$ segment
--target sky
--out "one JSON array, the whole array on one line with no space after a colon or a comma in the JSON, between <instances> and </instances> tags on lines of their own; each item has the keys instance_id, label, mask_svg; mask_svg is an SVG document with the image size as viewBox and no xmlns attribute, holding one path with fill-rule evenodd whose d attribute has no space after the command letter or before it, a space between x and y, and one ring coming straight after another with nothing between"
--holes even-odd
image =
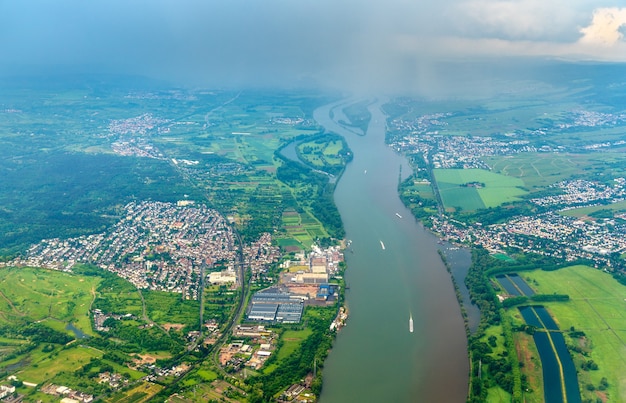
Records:
<instances>
[{"instance_id":1,"label":"sky","mask_svg":"<svg viewBox=\"0 0 626 403\"><path fill-rule=\"evenodd\" d=\"M0 0L0 73L41 69L139 74L182 83L225 86L242 85L293 85L312 83L329 86L397 88L426 85L436 74L440 62L461 66L468 61L551 59L574 61L626 62L626 6L623 0L239 0Z\"/></svg>"}]
</instances>

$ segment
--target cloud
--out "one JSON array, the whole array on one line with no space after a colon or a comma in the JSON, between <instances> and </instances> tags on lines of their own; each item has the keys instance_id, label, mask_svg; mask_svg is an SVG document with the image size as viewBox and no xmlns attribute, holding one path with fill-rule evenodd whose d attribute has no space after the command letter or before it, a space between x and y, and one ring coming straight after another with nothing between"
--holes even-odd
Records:
<instances>
[{"instance_id":1,"label":"cloud","mask_svg":"<svg viewBox=\"0 0 626 403\"><path fill-rule=\"evenodd\" d=\"M593 18L590 25L579 30L584 35L580 40L581 44L600 45L609 47L614 45L624 39L624 33L619 30L626 28L626 8L599 8L594 11Z\"/></svg>"},{"instance_id":2,"label":"cloud","mask_svg":"<svg viewBox=\"0 0 626 403\"><path fill-rule=\"evenodd\" d=\"M334 86L397 88L427 83L435 73L437 61L452 61L461 64L467 59L502 57L555 57L573 60L626 60L619 20L623 9L610 7L624 0L603 0L609 13L597 13L597 17L590 18L598 0L341 0L34 0L0 1L0 70L13 66L19 71L21 66L59 66L78 71L81 66L103 72L140 74L185 83L224 86L253 84L268 85L312 82ZM597 46L597 38L605 38L605 43L613 46Z\"/></svg>"},{"instance_id":3,"label":"cloud","mask_svg":"<svg viewBox=\"0 0 626 403\"><path fill-rule=\"evenodd\" d=\"M586 15L578 8L572 6L572 1L562 0L547 1L543 0L468 0L460 2L456 8L458 20L463 28L464 36L477 37L490 37L496 39L521 40L554 40L559 41L573 39L576 33L572 28L573 24L582 19Z\"/></svg>"}]
</instances>

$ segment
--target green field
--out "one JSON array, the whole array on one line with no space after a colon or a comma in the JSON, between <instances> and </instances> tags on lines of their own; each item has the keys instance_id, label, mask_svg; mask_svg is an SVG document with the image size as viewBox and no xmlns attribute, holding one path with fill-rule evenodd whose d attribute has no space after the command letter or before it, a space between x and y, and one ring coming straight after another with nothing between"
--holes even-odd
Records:
<instances>
[{"instance_id":1,"label":"green field","mask_svg":"<svg viewBox=\"0 0 626 403\"><path fill-rule=\"evenodd\" d=\"M281 348L277 354L277 361L285 358L289 356L298 349L299 346L302 342L304 340L312 334L312 330L308 328L303 330L287 330L281 335L281 339L283 343Z\"/></svg>"},{"instance_id":2,"label":"green field","mask_svg":"<svg viewBox=\"0 0 626 403\"><path fill-rule=\"evenodd\" d=\"M16 373L19 379L27 382L40 383L50 379L60 373L75 371L91 361L92 358L99 358L104 354L100 351L86 347L76 346L71 348L58 351L53 354L49 354L41 352L32 355L31 362L28 368Z\"/></svg>"},{"instance_id":3,"label":"green field","mask_svg":"<svg viewBox=\"0 0 626 403\"><path fill-rule=\"evenodd\" d=\"M95 295L95 290L101 279L97 277L85 277L57 271L29 268L2 268L0 272L0 321L11 322L18 319L27 319L31 321L39 321L50 318L56 322L55 328L63 331L66 323L71 322L86 334L93 335L89 315L89 309Z\"/></svg>"},{"instance_id":4,"label":"green field","mask_svg":"<svg viewBox=\"0 0 626 403\"><path fill-rule=\"evenodd\" d=\"M504 203L518 200L527 192L522 188L524 184L520 179L479 169L434 169L434 173L442 200L446 209L457 209L473 211L482 208L495 207ZM467 184L477 184L475 187Z\"/></svg>"},{"instance_id":5,"label":"green field","mask_svg":"<svg viewBox=\"0 0 626 403\"><path fill-rule=\"evenodd\" d=\"M146 303L146 313L148 317L159 324L172 323L193 326L197 325L199 318L199 312L200 306L199 301L189 300L182 300L180 294L176 293L171 293L160 291L143 291L144 296Z\"/></svg>"},{"instance_id":6,"label":"green field","mask_svg":"<svg viewBox=\"0 0 626 403\"><path fill-rule=\"evenodd\" d=\"M579 371L579 383L584 384L590 383L598 386L602 377L607 377L609 386L606 392L611 401L624 401L626 397L626 379L622 376L626 363L626 287L620 284L607 273L585 266L575 266L555 271L533 271L523 275L538 292L544 294L568 294L571 300L566 303L545 303L562 330L567 330L572 327L585 333L587 339L586 345L589 349L589 356L584 359L593 359L600 368L596 371ZM575 356L575 363L583 358Z\"/></svg>"},{"instance_id":7,"label":"green field","mask_svg":"<svg viewBox=\"0 0 626 403\"><path fill-rule=\"evenodd\" d=\"M282 226L286 234L278 238L277 242L279 246L290 249L294 247L300 249L309 249L316 239L329 236L320 222L315 219L311 213L305 210L301 213L291 209L283 212L282 219Z\"/></svg>"},{"instance_id":8,"label":"green field","mask_svg":"<svg viewBox=\"0 0 626 403\"><path fill-rule=\"evenodd\" d=\"M339 156L339 151L341 151L343 144L339 141L321 142L315 141L301 142L297 148L298 154L300 158L318 169L322 169L327 166L334 166L336 165L341 166L342 160Z\"/></svg>"},{"instance_id":9,"label":"green field","mask_svg":"<svg viewBox=\"0 0 626 403\"><path fill-rule=\"evenodd\" d=\"M287 330L282 333L280 337L280 349L275 353L276 357L273 362L262 369L263 374L271 374L279 365L281 361L287 358L300 348L301 343L313 334L313 330L309 328L306 328L302 330Z\"/></svg>"},{"instance_id":10,"label":"green field","mask_svg":"<svg viewBox=\"0 0 626 403\"><path fill-rule=\"evenodd\" d=\"M626 201L619 202L608 205L593 206L589 207L583 207L562 211L559 213L566 216L579 217L584 217L596 212L601 211L623 212L626 211Z\"/></svg>"},{"instance_id":11,"label":"green field","mask_svg":"<svg viewBox=\"0 0 626 403\"><path fill-rule=\"evenodd\" d=\"M105 278L98 289L98 298L94 304L94 308L98 308L107 313L126 314L130 313L136 317L140 317L142 313L142 305L141 296L135 286L129 282L115 275L110 275Z\"/></svg>"},{"instance_id":12,"label":"green field","mask_svg":"<svg viewBox=\"0 0 626 403\"><path fill-rule=\"evenodd\" d=\"M523 180L524 186L530 190L537 190L558 182L583 174L587 175L594 174L594 180L601 180L608 179L618 176L623 176L626 171L626 156L620 153L605 153L581 154L530 153L518 154L514 156L498 156L486 157L485 160L494 172Z\"/></svg>"}]
</instances>

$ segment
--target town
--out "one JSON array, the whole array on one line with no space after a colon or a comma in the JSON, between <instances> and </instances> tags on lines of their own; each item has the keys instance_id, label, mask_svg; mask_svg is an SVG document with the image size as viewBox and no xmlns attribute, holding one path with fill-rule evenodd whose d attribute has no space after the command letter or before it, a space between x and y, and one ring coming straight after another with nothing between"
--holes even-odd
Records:
<instances>
[{"instance_id":1,"label":"town","mask_svg":"<svg viewBox=\"0 0 626 403\"><path fill-rule=\"evenodd\" d=\"M71 271L72 266L77 263L91 263L125 278L138 288L181 293L185 299L198 299L202 270L213 271L211 279L215 283L232 283L236 286L240 280L235 277L236 252L238 247L231 225L216 211L183 199L176 204L159 202L130 203L124 207L124 216L109 232L68 239L52 239L44 240L30 248L26 256L15 259L11 264L21 266L45 267L51 269ZM279 249L271 245L271 238L266 234L256 242L243 248L246 262L257 272L265 265L279 259Z\"/></svg>"},{"instance_id":2,"label":"town","mask_svg":"<svg viewBox=\"0 0 626 403\"><path fill-rule=\"evenodd\" d=\"M616 208L616 214L606 217L569 214L580 208L595 208L621 206L626 199L626 178L616 177L607 182L582 179L570 179L551 184L541 196L521 202L536 206L536 212L530 216L512 214L499 223L466 222L457 215L448 213L441 209L439 215L430 216L431 229L444 240L471 245L479 245L495 254L506 254L512 251L543 254L567 261L587 261L598 267L624 265L620 255L626 252L626 217ZM554 146L546 144L539 146L532 139L549 130L563 131L583 127L611 127L624 124L626 120L624 114L606 114L581 110L563 114L565 123L557 123L554 127L537 129L529 133L506 133L495 136L452 136L439 134L448 126L446 119L452 117L452 113L440 113L422 116L410 121L398 119L390 121L393 141L389 145L396 150L411 155L416 155L416 172L441 169L481 169L489 172L493 168L486 161L486 157L495 156L509 157L524 154L562 153L584 150L597 150L617 143L579 143ZM423 174L416 181L428 185L434 179Z\"/></svg>"}]
</instances>

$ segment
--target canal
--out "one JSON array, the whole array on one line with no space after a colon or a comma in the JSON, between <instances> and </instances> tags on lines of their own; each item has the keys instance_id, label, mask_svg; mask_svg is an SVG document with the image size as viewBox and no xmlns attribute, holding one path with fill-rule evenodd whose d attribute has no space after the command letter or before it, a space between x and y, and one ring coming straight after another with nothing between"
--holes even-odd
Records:
<instances>
[{"instance_id":1,"label":"canal","mask_svg":"<svg viewBox=\"0 0 626 403\"><path fill-rule=\"evenodd\" d=\"M348 268L345 277L350 289L346 291L346 301L350 314L347 326L338 335L333 350L324 364L324 385L321 398L322 403L354 401L380 402L384 401L403 402L428 401L465 402L467 393L469 364L464 324L451 280L437 252L437 239L418 223L400 201L397 190L400 172L406 177L411 171L406 159L394 153L385 143L385 117L380 109L381 101L368 106L372 116L366 135L361 135L355 130L337 123L349 120L341 111L349 104L345 101L324 106L315 111L315 120L329 131L343 135L353 153L353 160L347 167L336 188L335 199L354 253L346 253ZM409 331L409 316L414 320L414 332Z\"/></svg>"}]
</instances>

